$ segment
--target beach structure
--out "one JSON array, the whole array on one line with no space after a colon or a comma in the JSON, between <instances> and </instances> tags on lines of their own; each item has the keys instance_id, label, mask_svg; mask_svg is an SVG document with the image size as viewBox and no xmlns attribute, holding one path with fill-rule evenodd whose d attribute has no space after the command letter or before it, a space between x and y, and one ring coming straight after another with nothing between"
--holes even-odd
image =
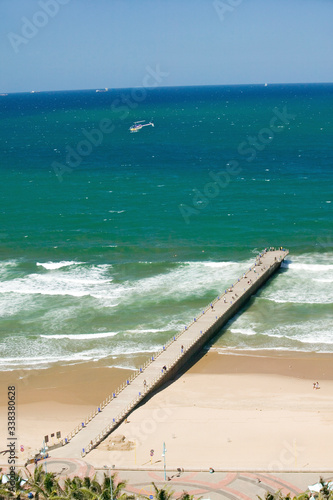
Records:
<instances>
[{"instance_id":1,"label":"beach structure","mask_svg":"<svg viewBox=\"0 0 333 500\"><path fill-rule=\"evenodd\" d=\"M289 252L282 247L278 249L266 249L258 255L253 265L245 270L244 274L231 285L194 318L192 322L176 335L157 353L149 358L144 366L140 367L122 386L112 393L62 441L60 447L49 450L52 457L73 458L84 456L104 440L131 412L142 401L168 380L174 377L194 355L198 353L206 343L210 341L241 308L267 281L279 268Z\"/></svg>"}]
</instances>

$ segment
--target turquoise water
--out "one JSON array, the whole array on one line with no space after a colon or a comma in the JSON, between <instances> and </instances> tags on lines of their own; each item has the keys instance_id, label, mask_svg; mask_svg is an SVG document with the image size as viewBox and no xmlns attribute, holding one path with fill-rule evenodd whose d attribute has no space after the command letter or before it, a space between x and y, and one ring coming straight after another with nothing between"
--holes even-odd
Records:
<instances>
[{"instance_id":1,"label":"turquoise water","mask_svg":"<svg viewBox=\"0 0 333 500\"><path fill-rule=\"evenodd\" d=\"M332 125L333 85L312 85L158 88L139 93L131 88L100 93L91 91L15 94L0 97L0 137L2 194L0 240L0 344L2 369L21 367L42 368L56 362L65 364L103 358L108 365L135 367L137 357L156 350L252 263L257 252L268 246L284 246L290 249L290 257L284 268L225 330L215 343L215 348L242 349L279 349L332 352L333 344L332 312L333 290L332 185L333 171ZM154 121L155 127L146 127L132 135L128 128L136 120Z\"/></svg>"}]
</instances>

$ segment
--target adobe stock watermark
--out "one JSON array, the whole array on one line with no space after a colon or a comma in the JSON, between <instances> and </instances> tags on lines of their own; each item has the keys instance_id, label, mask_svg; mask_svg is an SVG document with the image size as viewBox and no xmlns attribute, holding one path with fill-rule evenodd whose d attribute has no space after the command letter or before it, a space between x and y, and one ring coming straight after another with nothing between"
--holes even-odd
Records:
<instances>
[{"instance_id":1,"label":"adobe stock watermark","mask_svg":"<svg viewBox=\"0 0 333 500\"><path fill-rule=\"evenodd\" d=\"M7 36L15 53L18 53L21 45L25 45L38 34L39 30L45 27L49 23L50 19L55 17L60 10L61 6L68 4L71 0L39 0L38 4L40 8L33 15L31 19L24 17L21 18L22 25L21 27L20 34L12 32L7 33Z\"/></svg>"},{"instance_id":2,"label":"adobe stock watermark","mask_svg":"<svg viewBox=\"0 0 333 500\"><path fill-rule=\"evenodd\" d=\"M213 5L214 8L219 18L222 22L225 20L225 15L234 12L234 11L239 5L243 3L243 0L214 0Z\"/></svg>"},{"instance_id":3,"label":"adobe stock watermark","mask_svg":"<svg viewBox=\"0 0 333 500\"><path fill-rule=\"evenodd\" d=\"M198 214L209 205L210 201L220 195L221 189L225 189L229 184L232 178L237 175L242 171L238 161L232 160L227 163L225 168L217 172L210 171L209 173L210 181L205 184L202 192L195 188L193 190L192 206L184 204L180 204L178 208L186 224L190 224L190 216Z\"/></svg>"},{"instance_id":4,"label":"adobe stock watermark","mask_svg":"<svg viewBox=\"0 0 333 500\"><path fill-rule=\"evenodd\" d=\"M251 162L257 157L257 152L262 151L274 140L275 136L283 131L285 126L290 124L291 120L295 120L296 115L288 113L285 105L281 111L277 108L273 108L273 116L270 121L268 127L262 128L256 136L248 136L246 140L239 144L237 151L242 156L246 156L246 161Z\"/></svg>"},{"instance_id":5,"label":"adobe stock watermark","mask_svg":"<svg viewBox=\"0 0 333 500\"><path fill-rule=\"evenodd\" d=\"M235 160L230 160L222 170L217 172L209 172L210 179L205 185L202 191L193 188L193 196L191 206L182 203L178 207L183 218L186 224L190 224L190 216L198 214L209 205L210 201L219 196L222 190L228 186L233 178L243 171L239 161ZM289 114L285 105L281 111L277 108L272 109L273 115L267 126L262 128L256 136L247 136L246 140L241 142L237 149L238 154L248 162L254 161L258 153L264 150L274 139L276 135L281 133L290 122L296 118L296 114Z\"/></svg>"},{"instance_id":6,"label":"adobe stock watermark","mask_svg":"<svg viewBox=\"0 0 333 500\"><path fill-rule=\"evenodd\" d=\"M276 472L281 471L289 471L294 469L297 470L298 466L298 458L305 450L305 446L298 446L295 439L292 444L286 441L283 442L283 447L280 451L278 459L273 461L268 464L268 471Z\"/></svg>"},{"instance_id":7,"label":"adobe stock watermark","mask_svg":"<svg viewBox=\"0 0 333 500\"><path fill-rule=\"evenodd\" d=\"M64 173L70 173L82 163L83 159L87 157L92 153L94 149L102 144L105 136L111 134L116 128L114 121L108 118L104 118L99 121L98 127L90 130L82 129L83 139L78 142L74 147L70 145L66 145L66 153L63 164L57 161L52 161L52 167L59 181L62 182ZM158 87L162 83L164 78L168 77L170 73L161 70L158 63L154 69L146 65L146 73L142 80L142 86L131 89L128 93L122 92L119 98L114 99L111 105L111 111L117 113L117 122L125 120L128 116L131 110L135 109L146 99L147 93L147 89Z\"/></svg>"},{"instance_id":8,"label":"adobe stock watermark","mask_svg":"<svg viewBox=\"0 0 333 500\"><path fill-rule=\"evenodd\" d=\"M167 399L163 405L163 407L159 406L152 411L150 417L143 420L140 424L134 425L130 428L128 437L135 440L138 444L142 445L146 442L150 435L157 431L158 424L168 421L173 413L169 406L169 402Z\"/></svg>"}]
</instances>

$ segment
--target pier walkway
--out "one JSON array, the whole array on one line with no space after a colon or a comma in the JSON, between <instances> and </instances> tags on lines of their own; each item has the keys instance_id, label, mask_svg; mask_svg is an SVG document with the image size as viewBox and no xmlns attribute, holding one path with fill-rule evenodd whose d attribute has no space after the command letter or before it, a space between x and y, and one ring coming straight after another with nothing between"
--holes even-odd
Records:
<instances>
[{"instance_id":1,"label":"pier walkway","mask_svg":"<svg viewBox=\"0 0 333 500\"><path fill-rule=\"evenodd\" d=\"M239 310L243 305L278 269L289 251L282 249L265 251L258 255L255 263L234 283L218 297L181 332L175 336L157 353L148 360L146 364L142 367L116 391L112 394L68 436L62 442L63 446L50 450L50 456L57 458L79 458L86 455L119 425L140 402L157 388L175 375L193 355L199 351Z\"/></svg>"}]
</instances>

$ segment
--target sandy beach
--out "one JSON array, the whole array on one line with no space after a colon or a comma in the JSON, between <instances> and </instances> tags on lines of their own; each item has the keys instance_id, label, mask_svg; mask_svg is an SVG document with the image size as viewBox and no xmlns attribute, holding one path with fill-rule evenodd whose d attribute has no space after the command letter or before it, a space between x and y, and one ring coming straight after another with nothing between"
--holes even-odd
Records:
<instances>
[{"instance_id":1,"label":"sandy beach","mask_svg":"<svg viewBox=\"0 0 333 500\"><path fill-rule=\"evenodd\" d=\"M329 469L331 458L327 443L332 436L333 406L333 367L331 355L275 353L227 353L213 350L206 354L187 371L164 387L131 414L128 423L124 423L102 444L86 456L86 461L97 467L107 463L118 468L159 468L163 466L162 448L165 441L167 467L192 469L255 470L325 471ZM44 436L60 430L63 437L71 430L118 385L125 379L128 371L106 368L95 363L27 372L6 372L1 374L1 421L6 423L6 385L17 384L17 413L19 444L24 446L24 452L18 452L19 462L24 462L31 452L41 445ZM320 390L313 390L313 382L319 380Z\"/></svg>"},{"instance_id":2,"label":"sandy beach","mask_svg":"<svg viewBox=\"0 0 333 500\"><path fill-rule=\"evenodd\" d=\"M18 441L19 446L24 445L24 451L18 453L19 463L23 463L36 451L42 447L44 436L48 435L51 443L56 443L57 439L51 439L51 434L60 431L62 437L67 435L71 431L116 388L124 381L132 371L105 367L102 362L59 367L59 366L41 370L23 370L9 371L0 373L1 394L0 399L0 420L6 427L7 417L7 387L16 386L16 422ZM6 439L4 435L1 450L6 448Z\"/></svg>"},{"instance_id":3,"label":"sandy beach","mask_svg":"<svg viewBox=\"0 0 333 500\"><path fill-rule=\"evenodd\" d=\"M246 355L234 356L213 352L205 356L185 374L149 400L144 406L133 413L128 424L122 424L116 433L135 443L132 450L112 453L104 451L118 446L107 441L89 455L89 460L100 464L108 458L117 467L134 467L161 466L163 440L167 447L167 463L169 467L233 470L327 470L330 466L330 452L325 445L332 435L333 385L333 373L330 356L308 355L264 355L260 356ZM319 380L320 390L313 390L313 382ZM154 456L151 461L149 452L154 449Z\"/></svg>"}]
</instances>

